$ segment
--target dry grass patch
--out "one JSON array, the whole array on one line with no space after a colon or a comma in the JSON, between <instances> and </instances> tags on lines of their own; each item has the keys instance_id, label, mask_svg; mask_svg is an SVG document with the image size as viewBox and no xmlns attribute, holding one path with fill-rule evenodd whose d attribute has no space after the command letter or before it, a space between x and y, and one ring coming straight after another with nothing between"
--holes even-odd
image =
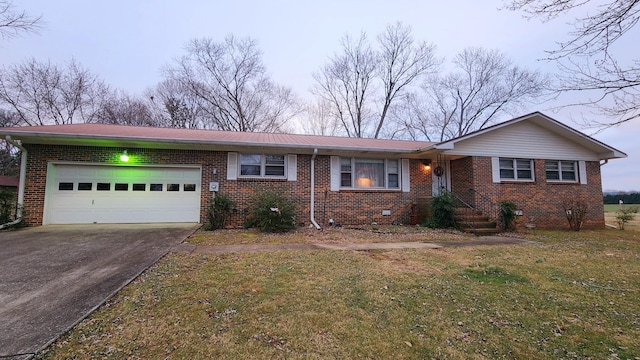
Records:
<instances>
[{"instance_id":1,"label":"dry grass patch","mask_svg":"<svg viewBox=\"0 0 640 360\"><path fill-rule=\"evenodd\" d=\"M616 212L620 207L617 205L605 205L604 222L611 225L618 226L618 220L616 217ZM636 231L640 231L640 212L639 214L635 214L635 218L624 225L624 230ZM625 207L628 208L634 206L640 206L640 205L626 204L625 203Z\"/></svg>"},{"instance_id":2,"label":"dry grass patch","mask_svg":"<svg viewBox=\"0 0 640 360\"><path fill-rule=\"evenodd\" d=\"M415 359L431 358L482 359L507 358L610 358L633 359L640 356L640 233L611 230L571 232L536 232L537 244L384 251L282 251L223 255L174 254L166 257L48 349L40 358L288 358L292 359L371 358Z\"/></svg>"},{"instance_id":3,"label":"dry grass patch","mask_svg":"<svg viewBox=\"0 0 640 360\"><path fill-rule=\"evenodd\" d=\"M331 244L354 243L403 242L436 242L470 240L475 239L475 236L452 230L429 229L429 228L406 226L364 226L360 227L350 227L328 228L321 231L309 228L299 228L293 232L281 234L261 233L254 229L229 229L213 231L200 230L186 241L192 244L203 245L265 244L311 244L318 243Z\"/></svg>"}]
</instances>

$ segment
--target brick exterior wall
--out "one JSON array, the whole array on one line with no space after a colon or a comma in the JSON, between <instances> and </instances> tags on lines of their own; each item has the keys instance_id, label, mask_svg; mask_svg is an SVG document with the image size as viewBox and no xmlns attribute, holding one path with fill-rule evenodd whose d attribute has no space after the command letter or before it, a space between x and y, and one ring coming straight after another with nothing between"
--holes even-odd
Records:
<instances>
[{"instance_id":1,"label":"brick exterior wall","mask_svg":"<svg viewBox=\"0 0 640 360\"><path fill-rule=\"evenodd\" d=\"M532 222L541 228L570 228L562 205L568 200L575 200L582 201L589 205L583 228L604 228L604 212L602 204L602 191L600 167L599 162L586 162L587 184L571 183L550 183L546 182L545 160L539 159L534 159L535 182L510 182L492 183L492 166L490 157L465 157L451 162L452 184L452 191L491 218L496 219L499 215L499 201L506 200L515 203L518 209L523 210L523 216L518 218L518 223L521 227L525 222Z\"/></svg>"},{"instance_id":2,"label":"brick exterior wall","mask_svg":"<svg viewBox=\"0 0 640 360\"><path fill-rule=\"evenodd\" d=\"M200 220L204 224L212 193L207 190L209 182L218 180L220 192L227 194L237 205L227 224L231 227L242 226L248 202L254 192L267 188L293 197L298 205L297 209L296 222L307 227L310 223L310 177L311 155L297 155L297 181L288 181L284 179L249 179L227 180L227 152L217 151L151 149L137 149L127 148L128 153L137 165L200 165L202 169L202 182ZM431 196L431 175L418 160L410 160L410 192L392 191L330 191L330 156L317 156L315 166L315 220L324 226L330 217L339 224L369 224L373 222L380 224L408 224L412 205L421 199ZM24 204L24 220L27 225L42 225L47 171L47 162L81 162L120 165L119 156L125 148L118 148L24 144L28 151L27 174ZM390 210L391 216L382 215L382 210Z\"/></svg>"}]
</instances>

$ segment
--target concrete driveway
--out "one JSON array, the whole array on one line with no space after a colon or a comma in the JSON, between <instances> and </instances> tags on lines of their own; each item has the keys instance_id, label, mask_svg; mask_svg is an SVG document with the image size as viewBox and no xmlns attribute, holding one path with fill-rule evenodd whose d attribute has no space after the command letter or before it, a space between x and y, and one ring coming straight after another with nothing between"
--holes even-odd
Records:
<instances>
[{"instance_id":1,"label":"concrete driveway","mask_svg":"<svg viewBox=\"0 0 640 360\"><path fill-rule=\"evenodd\" d=\"M91 225L53 225L0 233L0 357L27 358L43 349L93 311L119 290L166 254L172 247L181 242L198 228L198 224L153 224L109 225L95 224Z\"/></svg>"}]
</instances>

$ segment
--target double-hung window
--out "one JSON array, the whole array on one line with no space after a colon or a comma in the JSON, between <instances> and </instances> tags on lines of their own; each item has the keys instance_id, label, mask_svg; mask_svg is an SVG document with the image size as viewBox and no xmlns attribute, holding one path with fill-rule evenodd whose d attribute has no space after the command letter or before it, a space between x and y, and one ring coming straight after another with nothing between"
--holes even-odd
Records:
<instances>
[{"instance_id":1,"label":"double-hung window","mask_svg":"<svg viewBox=\"0 0 640 360\"><path fill-rule=\"evenodd\" d=\"M500 180L510 180L531 181L534 179L533 174L533 160L531 159L499 158L499 164Z\"/></svg>"},{"instance_id":2,"label":"double-hung window","mask_svg":"<svg viewBox=\"0 0 640 360\"><path fill-rule=\"evenodd\" d=\"M267 177L282 178L286 176L285 167L285 155L246 154L240 154L240 176L253 177Z\"/></svg>"},{"instance_id":3,"label":"double-hung window","mask_svg":"<svg viewBox=\"0 0 640 360\"><path fill-rule=\"evenodd\" d=\"M396 159L375 159L353 158L340 158L340 188L369 189L400 189L400 162Z\"/></svg>"},{"instance_id":4,"label":"double-hung window","mask_svg":"<svg viewBox=\"0 0 640 360\"><path fill-rule=\"evenodd\" d=\"M547 181L570 182L578 182L578 167L576 161L566 161L550 160L546 160L545 165L546 175Z\"/></svg>"}]
</instances>

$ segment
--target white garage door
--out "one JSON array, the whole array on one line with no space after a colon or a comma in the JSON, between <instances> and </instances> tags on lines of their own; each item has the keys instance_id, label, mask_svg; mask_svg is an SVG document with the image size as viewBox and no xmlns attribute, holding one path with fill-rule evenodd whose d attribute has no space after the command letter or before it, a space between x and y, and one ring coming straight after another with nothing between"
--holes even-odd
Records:
<instances>
[{"instance_id":1,"label":"white garage door","mask_svg":"<svg viewBox=\"0 0 640 360\"><path fill-rule=\"evenodd\" d=\"M188 222L199 222L200 216L201 168L169 167L132 167L77 165L59 165L50 168L45 219L44 223L57 224L106 223Z\"/></svg>"}]
</instances>

